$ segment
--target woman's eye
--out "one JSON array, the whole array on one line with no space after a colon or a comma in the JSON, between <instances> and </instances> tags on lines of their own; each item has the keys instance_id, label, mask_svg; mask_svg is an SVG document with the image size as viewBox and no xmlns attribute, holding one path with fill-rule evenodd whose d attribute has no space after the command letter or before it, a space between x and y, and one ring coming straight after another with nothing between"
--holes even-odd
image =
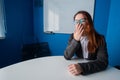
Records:
<instances>
[{"instance_id":1,"label":"woman's eye","mask_svg":"<svg viewBox=\"0 0 120 80\"><path fill-rule=\"evenodd\" d=\"M79 22L81 25L84 21L85 23L85 19L83 18L79 20Z\"/></svg>"},{"instance_id":2,"label":"woman's eye","mask_svg":"<svg viewBox=\"0 0 120 80\"><path fill-rule=\"evenodd\" d=\"M75 24L78 24L80 22L77 20L76 19Z\"/></svg>"}]
</instances>

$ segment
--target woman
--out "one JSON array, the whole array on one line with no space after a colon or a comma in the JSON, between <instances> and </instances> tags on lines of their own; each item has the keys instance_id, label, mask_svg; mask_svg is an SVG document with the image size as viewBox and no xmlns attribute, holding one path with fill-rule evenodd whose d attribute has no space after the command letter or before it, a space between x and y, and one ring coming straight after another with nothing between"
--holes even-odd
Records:
<instances>
[{"instance_id":1,"label":"woman","mask_svg":"<svg viewBox=\"0 0 120 80\"><path fill-rule=\"evenodd\" d=\"M108 56L107 52L106 43L104 37L95 31L92 19L89 13L85 11L81 11L77 12L74 16L75 26L75 30L73 34L71 36L69 40L68 45L64 53L64 55L65 59L69 60L73 58L73 56L78 56L76 57L85 59L89 60L93 60L91 62L83 63L70 64L68 67L68 70L71 74L76 75L82 74L84 75L93 73L101 71L106 69L108 65Z\"/></svg>"}]
</instances>

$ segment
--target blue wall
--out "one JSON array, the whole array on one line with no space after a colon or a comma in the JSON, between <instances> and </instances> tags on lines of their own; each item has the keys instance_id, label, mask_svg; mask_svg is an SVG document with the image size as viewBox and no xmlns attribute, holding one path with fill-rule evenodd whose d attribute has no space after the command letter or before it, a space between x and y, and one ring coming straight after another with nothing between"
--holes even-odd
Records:
<instances>
[{"instance_id":1,"label":"blue wall","mask_svg":"<svg viewBox=\"0 0 120 80\"><path fill-rule=\"evenodd\" d=\"M108 24L109 14L110 4L110 0L95 0L96 2L95 7L94 18L94 22L95 28L99 33L104 35L106 37L107 30Z\"/></svg>"},{"instance_id":2,"label":"blue wall","mask_svg":"<svg viewBox=\"0 0 120 80\"><path fill-rule=\"evenodd\" d=\"M34 6L34 24L35 32L36 40L39 42L48 42L50 47L50 49L52 53L53 57L55 55L63 55L65 48L66 48L68 39L70 35L68 34L45 34L43 31L43 7L41 6L38 7ZM105 36L106 36L107 27L109 14L110 1L108 0L96 0L95 5L94 19L95 27L97 31ZM101 17L102 16L104 17Z\"/></svg>"},{"instance_id":3,"label":"blue wall","mask_svg":"<svg viewBox=\"0 0 120 80\"><path fill-rule=\"evenodd\" d=\"M34 36L33 31L33 5L32 0L4 0L5 2L6 19L7 31L6 38L4 40L0 40L0 67L3 67L17 62L21 61L21 51L22 45L26 43L30 43L33 42L33 34Z\"/></svg>"},{"instance_id":4,"label":"blue wall","mask_svg":"<svg viewBox=\"0 0 120 80\"><path fill-rule=\"evenodd\" d=\"M111 4L110 11L109 19L107 33L107 41L108 47L109 57L110 65L120 65L120 8L119 10L120 1L118 0L111 0Z\"/></svg>"}]
</instances>

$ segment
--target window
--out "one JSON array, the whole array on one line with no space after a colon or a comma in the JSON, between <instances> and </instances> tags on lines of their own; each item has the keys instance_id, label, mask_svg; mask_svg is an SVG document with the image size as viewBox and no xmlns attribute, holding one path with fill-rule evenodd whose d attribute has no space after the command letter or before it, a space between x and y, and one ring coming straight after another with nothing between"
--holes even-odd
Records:
<instances>
[{"instance_id":1,"label":"window","mask_svg":"<svg viewBox=\"0 0 120 80\"><path fill-rule=\"evenodd\" d=\"M5 18L4 5L4 0L0 0L0 39L4 39L5 37L5 31L6 33L5 26Z\"/></svg>"}]
</instances>

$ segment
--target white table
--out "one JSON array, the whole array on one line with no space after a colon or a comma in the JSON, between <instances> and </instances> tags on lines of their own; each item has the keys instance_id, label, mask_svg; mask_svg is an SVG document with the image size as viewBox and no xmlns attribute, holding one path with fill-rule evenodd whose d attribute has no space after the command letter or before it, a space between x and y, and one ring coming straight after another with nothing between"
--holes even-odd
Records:
<instances>
[{"instance_id":1,"label":"white table","mask_svg":"<svg viewBox=\"0 0 120 80\"><path fill-rule=\"evenodd\" d=\"M101 72L96 73L85 76L82 75L76 76L71 75L67 70L67 66L72 63L83 62L87 62L83 60L65 60L63 56L50 56L52 57L48 57L38 58L26 61L15 64L4 68L0 69L0 80L120 80L120 70L115 69L117 68L110 67L106 70Z\"/></svg>"}]
</instances>

